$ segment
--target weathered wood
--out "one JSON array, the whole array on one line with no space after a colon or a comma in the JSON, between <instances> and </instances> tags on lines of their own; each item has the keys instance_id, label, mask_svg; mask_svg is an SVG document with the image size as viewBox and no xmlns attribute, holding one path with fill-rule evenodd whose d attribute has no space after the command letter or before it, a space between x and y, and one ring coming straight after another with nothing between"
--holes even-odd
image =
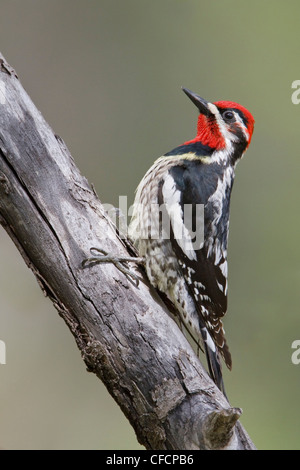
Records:
<instances>
[{"instance_id":1,"label":"weathered wood","mask_svg":"<svg viewBox=\"0 0 300 470\"><path fill-rule=\"evenodd\" d=\"M128 256L127 246L119 237L105 213L97 196L77 168L62 139L55 135L23 89L15 72L0 54L0 222L14 241L25 261L32 270L44 292L48 295L74 336L87 367L102 380L135 429L138 440L148 449L255 449L253 444L240 424L235 424L241 413L240 409L232 408L210 379L187 341L158 295L148 284L141 269L132 267L145 280L137 287L112 265L96 265L83 269L82 261L88 257L91 246L100 246L110 252Z\"/></svg>"}]
</instances>

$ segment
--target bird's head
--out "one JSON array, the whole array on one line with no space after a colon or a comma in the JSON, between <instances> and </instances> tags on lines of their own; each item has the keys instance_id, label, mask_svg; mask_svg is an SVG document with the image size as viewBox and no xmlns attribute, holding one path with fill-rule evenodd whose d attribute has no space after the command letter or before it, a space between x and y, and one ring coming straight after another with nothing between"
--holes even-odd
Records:
<instances>
[{"instance_id":1,"label":"bird's head","mask_svg":"<svg viewBox=\"0 0 300 470\"><path fill-rule=\"evenodd\" d=\"M215 150L227 150L241 157L249 145L252 137L254 126L254 119L251 113L244 107L234 102L228 101L219 101L211 103L202 98L188 89L182 88L185 93L197 107L199 111L197 130L197 136L192 140L185 143L187 144L196 143L198 142Z\"/></svg>"}]
</instances>

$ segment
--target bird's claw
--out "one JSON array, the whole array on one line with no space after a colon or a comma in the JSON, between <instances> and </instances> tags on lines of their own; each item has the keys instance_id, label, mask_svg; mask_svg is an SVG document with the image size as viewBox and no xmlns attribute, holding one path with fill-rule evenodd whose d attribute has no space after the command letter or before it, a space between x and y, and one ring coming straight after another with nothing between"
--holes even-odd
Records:
<instances>
[{"instance_id":1,"label":"bird's claw","mask_svg":"<svg viewBox=\"0 0 300 470\"><path fill-rule=\"evenodd\" d=\"M128 257L122 256L119 257L107 252L100 248L93 247L89 249L92 255L92 256L82 261L82 267L86 267L88 265L95 263L95 264L100 263L111 263L115 265L119 271L121 271L131 282L133 281L136 285L138 287L140 279L135 273L128 268L128 262L143 263L143 258Z\"/></svg>"}]
</instances>

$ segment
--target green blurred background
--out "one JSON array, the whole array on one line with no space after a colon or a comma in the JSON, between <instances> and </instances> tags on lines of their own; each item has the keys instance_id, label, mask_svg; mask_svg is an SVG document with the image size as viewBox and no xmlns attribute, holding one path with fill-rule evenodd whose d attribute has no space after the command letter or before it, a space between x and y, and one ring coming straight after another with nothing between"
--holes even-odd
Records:
<instances>
[{"instance_id":1,"label":"green blurred background","mask_svg":"<svg viewBox=\"0 0 300 470\"><path fill-rule=\"evenodd\" d=\"M249 151L238 167L232 198L229 249L229 310L224 323L233 358L233 371L225 373L226 386L232 405L243 408L242 423L259 449L300 449L300 367L291 363L292 342L300 337L299 292L300 269L299 244L299 208L300 160L299 148L300 107L291 103L292 82L300 78L299 39L300 4L298 0L279 1L275 0L99 0L0 0L0 50L16 70L23 85L52 128L64 139L81 171L95 187L102 201L118 205L118 195L128 195L130 204L139 180L157 157L195 135L197 111L179 87L186 86L209 100L234 100L249 108L256 120L255 132ZM0 229L0 339L6 342L8 364L0 366L0 448L8 449L139 449L134 432L116 404L96 377L87 373L72 336L48 299L44 298L31 272L27 268L5 231Z\"/></svg>"}]
</instances>

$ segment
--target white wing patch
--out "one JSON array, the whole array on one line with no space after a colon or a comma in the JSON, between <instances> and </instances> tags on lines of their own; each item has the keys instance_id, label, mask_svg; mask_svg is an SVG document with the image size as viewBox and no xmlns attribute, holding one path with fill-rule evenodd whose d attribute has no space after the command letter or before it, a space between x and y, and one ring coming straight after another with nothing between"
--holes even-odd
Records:
<instances>
[{"instance_id":1,"label":"white wing patch","mask_svg":"<svg viewBox=\"0 0 300 470\"><path fill-rule=\"evenodd\" d=\"M228 273L228 269L227 260L226 260L221 264L219 265L219 269L220 268L223 275L227 280Z\"/></svg>"},{"instance_id":2,"label":"white wing patch","mask_svg":"<svg viewBox=\"0 0 300 470\"><path fill-rule=\"evenodd\" d=\"M217 281L216 281L219 288L222 292L224 292L224 288L222 284Z\"/></svg>"},{"instance_id":3,"label":"white wing patch","mask_svg":"<svg viewBox=\"0 0 300 470\"><path fill-rule=\"evenodd\" d=\"M234 171L229 165L225 170L221 178L218 179L217 187L214 193L208 198L208 203L213 203L216 215L213 221L214 225L218 223L222 215L223 201L225 196L226 190L231 185L234 178Z\"/></svg>"},{"instance_id":4,"label":"white wing patch","mask_svg":"<svg viewBox=\"0 0 300 470\"><path fill-rule=\"evenodd\" d=\"M175 238L178 244L186 256L191 260L195 260L197 259L195 251L193 247L193 242L190 234L188 230L184 224L184 216L180 202L181 196L180 191L176 188L176 184L172 176L168 173L164 181L162 188L162 193L165 207L167 212L169 216Z\"/></svg>"},{"instance_id":5,"label":"white wing patch","mask_svg":"<svg viewBox=\"0 0 300 470\"><path fill-rule=\"evenodd\" d=\"M215 344L212 339L210 335L207 330L206 328L207 339L206 337L206 342L211 350L214 352L216 352L216 348Z\"/></svg>"}]
</instances>

